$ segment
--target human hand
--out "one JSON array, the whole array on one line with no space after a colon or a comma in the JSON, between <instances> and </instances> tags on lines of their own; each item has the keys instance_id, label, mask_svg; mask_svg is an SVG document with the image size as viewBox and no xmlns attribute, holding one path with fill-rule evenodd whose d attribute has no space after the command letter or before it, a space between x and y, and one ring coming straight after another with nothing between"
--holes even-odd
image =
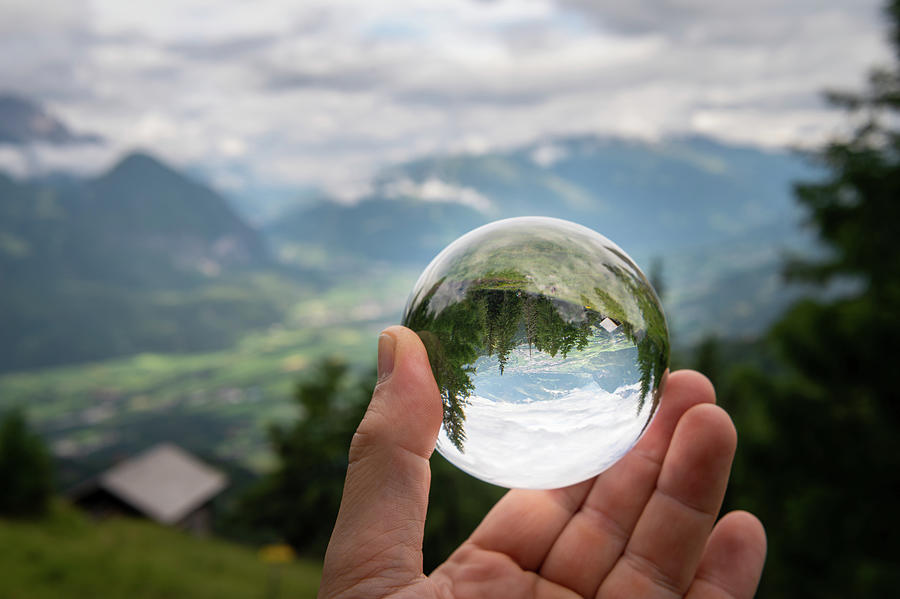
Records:
<instances>
[{"instance_id":1,"label":"human hand","mask_svg":"<svg viewBox=\"0 0 900 599\"><path fill-rule=\"evenodd\" d=\"M379 384L350 446L350 461L339 515L326 554L319 598L423 598L444 599L643 598L736 599L753 596L761 574L767 545L761 523L748 512L732 512L715 522L723 498L736 445L736 432L727 413L714 405L714 390L706 378L693 371L671 373L656 418L638 444L619 462L595 478L567 488L549 491L509 490L464 544L427 578L422 572L422 544L430 478L428 459L434 449L442 418L442 405L423 345L411 330L391 326L379 338Z\"/></svg>"}]
</instances>

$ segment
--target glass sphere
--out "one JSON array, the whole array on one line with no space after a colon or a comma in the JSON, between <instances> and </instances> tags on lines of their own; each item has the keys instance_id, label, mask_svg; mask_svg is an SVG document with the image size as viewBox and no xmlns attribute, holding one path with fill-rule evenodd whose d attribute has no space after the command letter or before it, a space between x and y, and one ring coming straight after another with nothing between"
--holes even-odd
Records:
<instances>
[{"instance_id":1,"label":"glass sphere","mask_svg":"<svg viewBox=\"0 0 900 599\"><path fill-rule=\"evenodd\" d=\"M434 259L418 279L405 309L403 324L418 333L425 346L443 400L443 421L436 449L453 464L477 478L505 487L544 489L571 485L595 476L616 462L637 442L656 412L670 353L667 326L659 300L645 276L623 250L599 233L566 220L538 217L504 219L481 227L455 240Z\"/></svg>"}]
</instances>

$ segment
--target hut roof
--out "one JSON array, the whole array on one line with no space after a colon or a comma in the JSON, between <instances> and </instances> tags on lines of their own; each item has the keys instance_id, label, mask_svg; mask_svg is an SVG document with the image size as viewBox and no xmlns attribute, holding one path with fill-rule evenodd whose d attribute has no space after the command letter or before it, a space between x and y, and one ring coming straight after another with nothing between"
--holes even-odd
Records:
<instances>
[{"instance_id":1,"label":"hut roof","mask_svg":"<svg viewBox=\"0 0 900 599\"><path fill-rule=\"evenodd\" d=\"M121 462L101 474L95 481L96 485L119 498L150 518L165 524L172 524L179 521L223 490L227 484L226 476L175 445L163 442L134 457Z\"/></svg>"}]
</instances>

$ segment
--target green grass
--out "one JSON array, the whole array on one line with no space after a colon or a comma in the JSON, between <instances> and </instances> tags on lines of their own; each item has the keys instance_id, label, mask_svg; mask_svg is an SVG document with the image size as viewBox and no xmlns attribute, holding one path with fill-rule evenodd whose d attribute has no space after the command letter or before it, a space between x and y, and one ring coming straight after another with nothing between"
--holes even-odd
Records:
<instances>
[{"instance_id":1,"label":"green grass","mask_svg":"<svg viewBox=\"0 0 900 599\"><path fill-rule=\"evenodd\" d=\"M185 598L197 599L264 598L272 568L280 568L281 591L278 597L315 598L321 573L321 564L302 560L282 566L271 566L260 561L254 549L214 539L198 538L145 521L117 518L95 523L71 507L57 505L48 517L35 521L0 521L0 599L56 599L101 598L154 599Z\"/></svg>"}]
</instances>

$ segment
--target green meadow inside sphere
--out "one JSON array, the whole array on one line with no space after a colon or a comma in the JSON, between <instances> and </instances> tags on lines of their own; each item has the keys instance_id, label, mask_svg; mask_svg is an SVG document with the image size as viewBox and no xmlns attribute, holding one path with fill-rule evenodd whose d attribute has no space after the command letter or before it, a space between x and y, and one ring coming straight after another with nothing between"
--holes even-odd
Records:
<instances>
[{"instance_id":1,"label":"green meadow inside sphere","mask_svg":"<svg viewBox=\"0 0 900 599\"><path fill-rule=\"evenodd\" d=\"M416 332L424 343L443 400L443 421L436 449L453 464L477 478L505 487L543 489L563 487L594 477L620 459L639 439L656 413L669 358L667 323L658 298L643 273L620 247L597 232L569 221L540 217L525 217L496 221L458 238L435 258L418 279L405 310L403 324Z\"/></svg>"}]
</instances>

